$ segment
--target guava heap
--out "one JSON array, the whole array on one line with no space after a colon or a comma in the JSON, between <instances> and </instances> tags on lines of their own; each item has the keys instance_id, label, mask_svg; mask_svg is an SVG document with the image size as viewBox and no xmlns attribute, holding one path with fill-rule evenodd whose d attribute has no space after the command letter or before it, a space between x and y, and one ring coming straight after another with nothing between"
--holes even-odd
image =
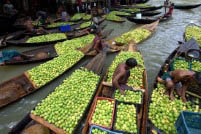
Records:
<instances>
[{"instance_id":1,"label":"guava heap","mask_svg":"<svg viewBox=\"0 0 201 134\"><path fill-rule=\"evenodd\" d=\"M97 100L96 105L96 107L94 113L92 117L91 123L97 125L105 127L110 128L110 127L112 124L113 111L115 106L115 101L112 101L112 102L108 100Z\"/></svg>"},{"instance_id":2,"label":"guava heap","mask_svg":"<svg viewBox=\"0 0 201 134\"><path fill-rule=\"evenodd\" d=\"M34 43L47 42L59 40L67 39L67 38L66 34L62 33L52 33L54 34L50 34L38 36L32 37L27 40L26 43Z\"/></svg>"},{"instance_id":3,"label":"guava heap","mask_svg":"<svg viewBox=\"0 0 201 134\"><path fill-rule=\"evenodd\" d=\"M46 26L49 28L53 28L61 26L69 25L73 25L75 23L71 22L55 22L57 23L53 23Z\"/></svg>"},{"instance_id":4,"label":"guava heap","mask_svg":"<svg viewBox=\"0 0 201 134\"><path fill-rule=\"evenodd\" d=\"M106 20L113 21L121 22L124 21L121 17L117 16L116 13L110 13L106 16Z\"/></svg>"},{"instance_id":5,"label":"guava heap","mask_svg":"<svg viewBox=\"0 0 201 134\"><path fill-rule=\"evenodd\" d=\"M63 82L60 86L57 87L53 93L49 94L47 98L37 105L35 109L31 113L35 115L39 116L50 123L55 125L55 126L64 130L69 134L73 134L73 131L77 125L89 103L94 93L100 77L92 72L83 68L77 70L69 77L65 80Z\"/></svg>"},{"instance_id":6,"label":"guava heap","mask_svg":"<svg viewBox=\"0 0 201 134\"><path fill-rule=\"evenodd\" d=\"M166 89L164 85L160 84L158 84L158 87L154 90L152 94L151 101L149 108L149 118L151 121L155 126L156 127L163 131L167 134L177 134L177 132L174 126L175 123L181 112L186 110L194 112L201 112L201 110L199 107L199 101L197 98L193 103L189 102L183 103L181 99L176 99L172 101L171 101L167 95L164 95L164 93Z\"/></svg>"},{"instance_id":7,"label":"guava heap","mask_svg":"<svg viewBox=\"0 0 201 134\"><path fill-rule=\"evenodd\" d=\"M126 33L122 34L121 36L116 38L115 41L118 43L125 44L123 45L128 45L128 43L132 40L133 40L137 43L138 43L148 38L151 34L151 32L149 30L141 28L136 28L138 29L135 29Z\"/></svg>"},{"instance_id":8,"label":"guava heap","mask_svg":"<svg viewBox=\"0 0 201 134\"><path fill-rule=\"evenodd\" d=\"M185 34L186 40L190 40L191 38L195 38L198 42L201 47L201 27L197 26L187 26L186 31L185 29Z\"/></svg>"},{"instance_id":9,"label":"guava heap","mask_svg":"<svg viewBox=\"0 0 201 134\"><path fill-rule=\"evenodd\" d=\"M117 110L116 121L114 125L114 129L116 130L125 131L123 132L137 133L137 124L136 115L137 117L136 113L136 109L134 105L130 105L121 103L118 105L117 106Z\"/></svg>"}]
</instances>

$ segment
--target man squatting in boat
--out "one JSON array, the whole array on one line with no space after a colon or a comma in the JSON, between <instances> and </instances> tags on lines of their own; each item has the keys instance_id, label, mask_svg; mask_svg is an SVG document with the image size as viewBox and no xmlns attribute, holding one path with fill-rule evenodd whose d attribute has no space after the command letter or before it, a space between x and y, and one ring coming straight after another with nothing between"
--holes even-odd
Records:
<instances>
[{"instance_id":1,"label":"man squatting in boat","mask_svg":"<svg viewBox=\"0 0 201 134\"><path fill-rule=\"evenodd\" d=\"M120 63L115 70L115 71L112 78L112 82L113 90L120 89L120 93L124 95L125 94L124 91L127 90L134 90L133 88L127 85L128 80L130 76L130 69L135 68L133 67L139 66L136 60L137 59L132 58L128 58L130 59L127 59L125 63Z\"/></svg>"},{"instance_id":2,"label":"man squatting in boat","mask_svg":"<svg viewBox=\"0 0 201 134\"><path fill-rule=\"evenodd\" d=\"M183 102L186 102L186 99L185 94L189 87L192 82L194 81L199 85L201 85L201 72L188 71L184 70L173 70L175 71L166 72L160 77L157 78L158 82L166 84L167 91L166 89L165 94L169 95L170 99L174 99L174 96L173 93L175 89L176 93L176 94L180 96Z\"/></svg>"}]
</instances>

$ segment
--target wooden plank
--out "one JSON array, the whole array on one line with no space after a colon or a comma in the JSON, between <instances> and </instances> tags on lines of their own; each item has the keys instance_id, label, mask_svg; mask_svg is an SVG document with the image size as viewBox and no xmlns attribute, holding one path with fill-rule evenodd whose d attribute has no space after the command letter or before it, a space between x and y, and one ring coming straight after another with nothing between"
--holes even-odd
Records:
<instances>
[{"instance_id":1,"label":"wooden plank","mask_svg":"<svg viewBox=\"0 0 201 134\"><path fill-rule=\"evenodd\" d=\"M146 69L144 72L143 83L145 91L143 99L143 106L142 104L143 108L142 121L141 127L142 125L141 130L141 134L146 134L147 132L147 122L148 118L147 114L148 110L148 91L147 78Z\"/></svg>"},{"instance_id":2,"label":"wooden plank","mask_svg":"<svg viewBox=\"0 0 201 134\"><path fill-rule=\"evenodd\" d=\"M59 128L52 124L50 124L42 118L38 116L36 116L32 114L30 114L30 117L37 122L45 126L46 127L47 127L53 131L58 134L67 134L67 132L62 129Z\"/></svg>"}]
</instances>

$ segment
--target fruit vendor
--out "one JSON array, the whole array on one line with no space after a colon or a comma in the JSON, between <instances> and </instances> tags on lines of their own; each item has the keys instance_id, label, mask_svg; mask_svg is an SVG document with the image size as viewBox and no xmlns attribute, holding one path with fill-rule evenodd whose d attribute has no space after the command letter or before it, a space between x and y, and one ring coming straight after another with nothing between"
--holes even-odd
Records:
<instances>
[{"instance_id":1,"label":"fruit vendor","mask_svg":"<svg viewBox=\"0 0 201 134\"><path fill-rule=\"evenodd\" d=\"M9 61L14 59L15 60L21 60L23 58L24 59L28 59L34 56L32 55L27 55L17 52L19 51L13 50L2 50L4 51L0 51L0 65L6 64L4 63L7 61Z\"/></svg>"},{"instance_id":2,"label":"fruit vendor","mask_svg":"<svg viewBox=\"0 0 201 134\"><path fill-rule=\"evenodd\" d=\"M172 16L172 15L174 8L174 3L172 3L169 7L169 9L167 13L165 13L164 17Z\"/></svg>"},{"instance_id":3,"label":"fruit vendor","mask_svg":"<svg viewBox=\"0 0 201 134\"><path fill-rule=\"evenodd\" d=\"M165 72L161 78L159 76L158 78L158 82L163 83L167 84L166 85L167 90L166 90L165 94L169 95L171 100L174 99L174 95L173 94L174 90L176 91L177 95L179 95L182 99L183 102L186 102L185 93L188 88L189 87L191 82L195 81L198 85L201 85L201 72L197 72L185 70L173 70L175 71Z\"/></svg>"},{"instance_id":4,"label":"fruit vendor","mask_svg":"<svg viewBox=\"0 0 201 134\"><path fill-rule=\"evenodd\" d=\"M102 40L102 34L100 30L96 30L96 36L93 41L93 45L92 48L94 51L95 49L97 53L99 53L107 46Z\"/></svg>"},{"instance_id":5,"label":"fruit vendor","mask_svg":"<svg viewBox=\"0 0 201 134\"><path fill-rule=\"evenodd\" d=\"M133 90L133 88L128 86L127 84L126 86L129 76L130 78L130 69L131 69L137 66L137 62L136 59L132 58L128 58L130 59L127 59L125 63L120 63L115 70L115 71L112 78L112 85L114 90L119 89L120 89L120 93L123 94L125 93L123 92L127 89L128 90Z\"/></svg>"},{"instance_id":6,"label":"fruit vendor","mask_svg":"<svg viewBox=\"0 0 201 134\"><path fill-rule=\"evenodd\" d=\"M35 34L43 33L46 31L42 28L34 29L34 26L32 22L33 22L30 17L29 17L25 23L26 29L27 32Z\"/></svg>"}]
</instances>

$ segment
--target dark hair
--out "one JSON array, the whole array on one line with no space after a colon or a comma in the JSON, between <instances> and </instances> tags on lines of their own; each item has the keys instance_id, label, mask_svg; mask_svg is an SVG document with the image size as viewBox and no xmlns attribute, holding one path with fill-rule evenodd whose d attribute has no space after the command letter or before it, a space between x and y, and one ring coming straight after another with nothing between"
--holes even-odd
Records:
<instances>
[{"instance_id":1,"label":"dark hair","mask_svg":"<svg viewBox=\"0 0 201 134\"><path fill-rule=\"evenodd\" d=\"M126 60L126 64L128 67L132 67L132 68L136 66L137 64L137 62L135 58L130 58Z\"/></svg>"},{"instance_id":2,"label":"dark hair","mask_svg":"<svg viewBox=\"0 0 201 134\"><path fill-rule=\"evenodd\" d=\"M195 72L195 75L194 76L196 81L198 85L201 85L201 72Z\"/></svg>"}]
</instances>

